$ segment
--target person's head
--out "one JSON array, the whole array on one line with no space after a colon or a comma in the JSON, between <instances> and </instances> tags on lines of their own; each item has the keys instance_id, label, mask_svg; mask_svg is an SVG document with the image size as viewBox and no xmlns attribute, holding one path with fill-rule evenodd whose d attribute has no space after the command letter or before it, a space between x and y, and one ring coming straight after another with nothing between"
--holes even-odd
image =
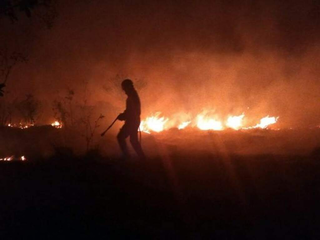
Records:
<instances>
[{"instance_id":1,"label":"person's head","mask_svg":"<svg viewBox=\"0 0 320 240\"><path fill-rule=\"evenodd\" d=\"M134 89L134 88L132 80L128 79L126 79L122 81L121 86L124 92L127 94L133 91Z\"/></svg>"}]
</instances>

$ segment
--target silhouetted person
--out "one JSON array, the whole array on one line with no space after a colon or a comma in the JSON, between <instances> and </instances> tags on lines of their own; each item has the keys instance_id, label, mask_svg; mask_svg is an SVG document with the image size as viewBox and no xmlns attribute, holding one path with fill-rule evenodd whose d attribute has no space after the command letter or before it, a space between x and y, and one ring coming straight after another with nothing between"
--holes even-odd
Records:
<instances>
[{"instance_id":1,"label":"silhouetted person","mask_svg":"<svg viewBox=\"0 0 320 240\"><path fill-rule=\"evenodd\" d=\"M129 79L124 79L121 85L123 90L128 97L126 101L126 108L123 113L119 114L118 119L126 122L120 130L117 136L118 142L122 151L125 159L130 157L126 142L126 138L130 135L130 142L135 151L140 159L145 159L145 156L139 141L138 138L138 130L140 125L140 121L141 107L140 100L138 94L133 85L133 82Z\"/></svg>"}]
</instances>

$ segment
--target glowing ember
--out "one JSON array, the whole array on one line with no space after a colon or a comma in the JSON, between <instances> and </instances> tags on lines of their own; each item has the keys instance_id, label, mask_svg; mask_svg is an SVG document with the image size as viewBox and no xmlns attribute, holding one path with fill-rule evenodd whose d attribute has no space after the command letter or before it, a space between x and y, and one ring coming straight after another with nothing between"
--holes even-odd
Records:
<instances>
[{"instance_id":1,"label":"glowing ember","mask_svg":"<svg viewBox=\"0 0 320 240\"><path fill-rule=\"evenodd\" d=\"M179 131L180 130L186 128L191 122L192 121L187 121L182 123L178 126Z\"/></svg>"},{"instance_id":2,"label":"glowing ember","mask_svg":"<svg viewBox=\"0 0 320 240\"><path fill-rule=\"evenodd\" d=\"M51 126L55 127L56 128L62 128L62 124L58 121L56 121L52 123Z\"/></svg>"},{"instance_id":3,"label":"glowing ember","mask_svg":"<svg viewBox=\"0 0 320 240\"><path fill-rule=\"evenodd\" d=\"M20 129L29 129L27 128L32 127L35 125L33 123L27 124L20 123L19 126Z\"/></svg>"},{"instance_id":4,"label":"glowing ember","mask_svg":"<svg viewBox=\"0 0 320 240\"><path fill-rule=\"evenodd\" d=\"M259 121L261 122L252 128L259 128L266 129L268 126L276 123L279 117L271 117L267 116L263 118Z\"/></svg>"},{"instance_id":5,"label":"glowing ember","mask_svg":"<svg viewBox=\"0 0 320 240\"><path fill-rule=\"evenodd\" d=\"M27 160L25 156L21 156L20 158L16 158L13 154L12 156L3 158L0 158L0 161L26 161Z\"/></svg>"},{"instance_id":6,"label":"glowing ember","mask_svg":"<svg viewBox=\"0 0 320 240\"><path fill-rule=\"evenodd\" d=\"M9 157L1 158L0 157L0 161L11 161L12 160L14 156Z\"/></svg>"},{"instance_id":7,"label":"glowing ember","mask_svg":"<svg viewBox=\"0 0 320 240\"><path fill-rule=\"evenodd\" d=\"M216 120L212 118L205 118L204 116L200 115L199 114L197 121L197 127L202 130L223 130L223 126L221 122Z\"/></svg>"},{"instance_id":8,"label":"glowing ember","mask_svg":"<svg viewBox=\"0 0 320 240\"><path fill-rule=\"evenodd\" d=\"M236 130L240 129L242 126L242 121L245 115L243 114L239 116L232 116L228 117L226 124L226 126Z\"/></svg>"},{"instance_id":9,"label":"glowing ember","mask_svg":"<svg viewBox=\"0 0 320 240\"><path fill-rule=\"evenodd\" d=\"M140 130L147 133L150 133L150 131L159 132L163 131L164 130L164 126L165 124L168 120L168 118L160 117L159 118L160 113L159 112L154 115L155 116L149 117L147 117L146 120L142 121L141 122L140 126Z\"/></svg>"},{"instance_id":10,"label":"glowing ember","mask_svg":"<svg viewBox=\"0 0 320 240\"><path fill-rule=\"evenodd\" d=\"M29 127L33 127L35 125L32 123L27 123L25 124L20 122L19 124L9 123L5 126L13 128L28 129Z\"/></svg>"}]
</instances>

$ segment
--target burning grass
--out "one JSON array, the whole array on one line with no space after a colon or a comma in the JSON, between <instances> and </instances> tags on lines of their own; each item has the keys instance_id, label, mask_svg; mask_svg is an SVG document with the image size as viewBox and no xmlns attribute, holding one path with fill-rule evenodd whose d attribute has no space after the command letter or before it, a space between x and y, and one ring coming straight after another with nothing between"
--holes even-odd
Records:
<instances>
[{"instance_id":1,"label":"burning grass","mask_svg":"<svg viewBox=\"0 0 320 240\"><path fill-rule=\"evenodd\" d=\"M13 155L12 156L0 158L0 161L5 161L3 162L8 161L6 162L15 161L26 161L27 159L25 156L17 157Z\"/></svg>"},{"instance_id":2,"label":"burning grass","mask_svg":"<svg viewBox=\"0 0 320 240\"><path fill-rule=\"evenodd\" d=\"M306 155L310 154L316 149L320 147L320 128L308 129L298 129L294 130L284 129L277 129L273 130L269 127L268 123L278 122L276 117L270 117L262 118L260 122L252 127L239 126L245 122L245 115L233 116L229 116L223 124L223 129L218 131L208 128L210 130L201 130L197 125L199 119L182 122L180 125L178 121L169 129L171 119L158 115L153 118L146 118L151 121L149 125L143 123L142 144L144 150L149 157L154 157L161 156L164 152L178 154L186 153L189 154L198 154L255 155L263 154ZM10 127L4 127L0 129L0 156L4 161L14 155L17 159L23 156L30 161L36 159L42 159L49 158L59 152L57 149L68 149L77 155L82 155L87 153L84 139L77 129L65 128L60 124L53 124L53 126L36 126L25 129ZM99 151L104 157L117 158L120 154L120 150L116 140L117 127L121 127L121 123L117 123L105 137L95 136L92 150ZM159 122L160 127L156 126ZM206 117L201 120L205 121Z\"/></svg>"},{"instance_id":3,"label":"burning grass","mask_svg":"<svg viewBox=\"0 0 320 240\"><path fill-rule=\"evenodd\" d=\"M187 120L183 121L179 121L178 119L161 116L161 112L157 112L157 113L148 117L142 121L140 127L141 131L146 133L157 132L161 132L168 129L173 128L177 128L181 130L190 127L195 127L201 130L205 131L209 130L220 131L228 129L238 130L245 129L253 129L257 128L264 129L270 128L272 125L277 123L279 117L272 117L268 116L261 118L257 124L252 126L248 126L246 122L250 122L245 118L245 114L237 115L229 115L227 119L225 120L216 115L213 115L207 112L200 113L192 119Z\"/></svg>"}]
</instances>

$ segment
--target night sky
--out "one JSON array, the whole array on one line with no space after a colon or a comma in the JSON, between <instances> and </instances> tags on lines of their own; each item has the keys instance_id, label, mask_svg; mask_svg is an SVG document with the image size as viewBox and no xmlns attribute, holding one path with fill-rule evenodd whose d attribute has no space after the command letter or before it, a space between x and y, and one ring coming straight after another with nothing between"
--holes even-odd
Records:
<instances>
[{"instance_id":1,"label":"night sky","mask_svg":"<svg viewBox=\"0 0 320 240\"><path fill-rule=\"evenodd\" d=\"M279 116L279 127L305 127L320 125L320 60L320 3L316 1L224 1L150 1L60 0L55 3L57 13L51 29L47 29L34 13L30 19L21 13L18 21L12 23L8 18L0 17L0 43L14 51L19 51L27 55L29 62L16 65L8 81L5 99L15 99L30 93L42 100L44 108L43 121L52 118L51 103L56 99L65 95L67 89L73 89L80 98L88 94L89 103L97 107L97 111L115 117L124 107L125 95L121 93L120 84L121 80L128 77L134 80L142 101L142 118L158 111L168 116L181 113L188 114L197 114L206 108L222 115L243 113L260 118L268 115Z\"/></svg>"}]
</instances>

